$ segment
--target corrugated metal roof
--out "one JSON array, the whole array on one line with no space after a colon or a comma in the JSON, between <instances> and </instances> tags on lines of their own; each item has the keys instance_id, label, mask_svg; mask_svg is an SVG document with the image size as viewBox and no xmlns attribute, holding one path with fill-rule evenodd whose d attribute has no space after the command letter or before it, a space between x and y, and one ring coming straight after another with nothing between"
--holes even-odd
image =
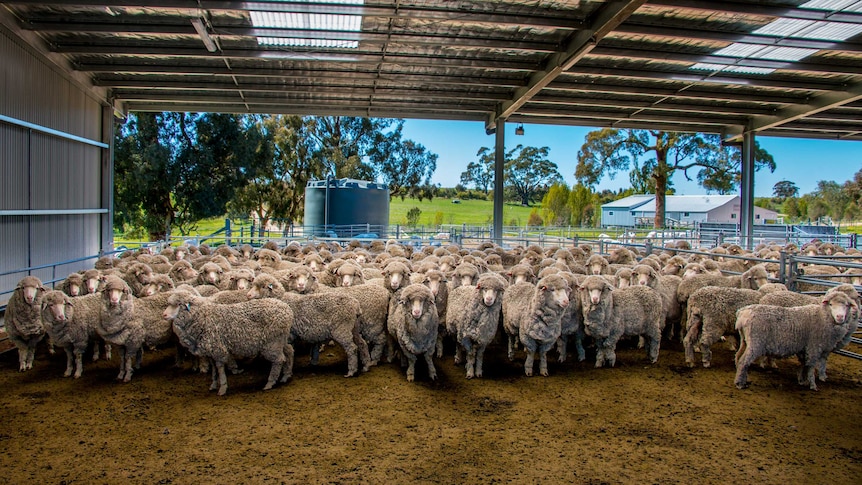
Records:
<instances>
[{"instance_id":1,"label":"corrugated metal roof","mask_svg":"<svg viewBox=\"0 0 862 485\"><path fill-rule=\"evenodd\" d=\"M72 76L90 83L93 91L123 111L209 111L393 117L485 121L490 128L499 117L513 122L716 132L731 138L746 130L768 135L862 140L862 17L857 1L837 4L799 0L722 1L696 0L555 0L551 1L495 0L347 0L224 2L212 0L18 0L0 3L0 26L42 52ZM253 23L253 11L289 21Z\"/></svg>"},{"instance_id":2,"label":"corrugated metal roof","mask_svg":"<svg viewBox=\"0 0 862 485\"><path fill-rule=\"evenodd\" d=\"M602 205L602 209L609 208L634 209L646 203L654 201L654 195L633 195Z\"/></svg>"},{"instance_id":3,"label":"corrugated metal roof","mask_svg":"<svg viewBox=\"0 0 862 485\"><path fill-rule=\"evenodd\" d=\"M669 195L665 197L665 212L678 212L705 213L723 206L736 200L738 205L740 198L738 195ZM636 208L637 212L656 212L654 196L650 196L650 200L646 203Z\"/></svg>"}]
</instances>

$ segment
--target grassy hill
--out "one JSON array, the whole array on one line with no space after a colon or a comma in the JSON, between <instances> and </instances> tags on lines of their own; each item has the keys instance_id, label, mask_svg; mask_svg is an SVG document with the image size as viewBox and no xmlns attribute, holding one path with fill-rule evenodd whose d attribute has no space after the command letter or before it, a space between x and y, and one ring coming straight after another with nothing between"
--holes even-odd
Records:
<instances>
[{"instance_id":1,"label":"grassy hill","mask_svg":"<svg viewBox=\"0 0 862 485\"><path fill-rule=\"evenodd\" d=\"M439 224L459 224L478 225L491 224L493 220L493 200L462 200L458 203L453 203L451 199L436 198L430 201L426 199L421 202L414 198L401 199L396 197L390 201L390 215L389 220L391 225L399 224L403 225L407 224L407 212L414 207L420 208L421 212L418 223L419 225L432 226ZM504 204L503 217L504 225L525 225L532 207L526 207L516 204Z\"/></svg>"}]
</instances>

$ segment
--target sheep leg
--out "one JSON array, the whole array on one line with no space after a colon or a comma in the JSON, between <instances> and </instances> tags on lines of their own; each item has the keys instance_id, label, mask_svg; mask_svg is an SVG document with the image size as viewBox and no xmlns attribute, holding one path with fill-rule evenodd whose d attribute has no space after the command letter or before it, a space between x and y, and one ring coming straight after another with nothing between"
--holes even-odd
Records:
<instances>
[{"instance_id":1,"label":"sheep leg","mask_svg":"<svg viewBox=\"0 0 862 485\"><path fill-rule=\"evenodd\" d=\"M369 366L376 366L379 362L382 357L383 353L386 343L387 338L385 333L381 332L378 336L374 338L372 342L373 346L373 350L370 351L370 359Z\"/></svg>"},{"instance_id":2,"label":"sheep leg","mask_svg":"<svg viewBox=\"0 0 862 485\"><path fill-rule=\"evenodd\" d=\"M546 377L550 374L548 373L547 356L547 350L540 350L539 354L540 360L540 370L539 372L541 376Z\"/></svg>"},{"instance_id":3,"label":"sheep leg","mask_svg":"<svg viewBox=\"0 0 862 485\"><path fill-rule=\"evenodd\" d=\"M524 365L525 375L529 377L533 375L533 370L535 355L535 351L527 350L526 352L526 356Z\"/></svg>"},{"instance_id":4,"label":"sheep leg","mask_svg":"<svg viewBox=\"0 0 862 485\"><path fill-rule=\"evenodd\" d=\"M817 366L818 379L822 382L825 382L827 379L826 358L824 357L818 361ZM773 361L773 367L775 364Z\"/></svg>"},{"instance_id":5,"label":"sheep leg","mask_svg":"<svg viewBox=\"0 0 862 485\"><path fill-rule=\"evenodd\" d=\"M353 339L353 330L350 330L350 335L333 335L333 339L343 348L348 360L348 371L345 377L352 377L357 373L359 365L358 352L358 348Z\"/></svg>"},{"instance_id":6,"label":"sheep leg","mask_svg":"<svg viewBox=\"0 0 862 485\"><path fill-rule=\"evenodd\" d=\"M100 354L100 344L98 339L94 339L93 342L93 349L92 362L95 362L99 360Z\"/></svg>"},{"instance_id":7,"label":"sheep leg","mask_svg":"<svg viewBox=\"0 0 862 485\"><path fill-rule=\"evenodd\" d=\"M516 337L513 335L508 335L507 342L507 355L509 360L512 361L514 360L514 350L516 345L515 342Z\"/></svg>"},{"instance_id":8,"label":"sheep leg","mask_svg":"<svg viewBox=\"0 0 862 485\"><path fill-rule=\"evenodd\" d=\"M483 360L484 354L487 344L479 346L476 350L476 361L475 366L476 370L475 373L476 377L483 378Z\"/></svg>"},{"instance_id":9,"label":"sheep leg","mask_svg":"<svg viewBox=\"0 0 862 485\"><path fill-rule=\"evenodd\" d=\"M135 370L139 370L141 368L142 364L142 357L143 347L139 348L135 355L135 363L134 368Z\"/></svg>"},{"instance_id":10,"label":"sheep leg","mask_svg":"<svg viewBox=\"0 0 862 485\"><path fill-rule=\"evenodd\" d=\"M72 346L65 346L64 349L66 354L67 360L66 365L66 369L62 377L69 377L72 375L73 371L74 354Z\"/></svg>"},{"instance_id":11,"label":"sheep leg","mask_svg":"<svg viewBox=\"0 0 862 485\"><path fill-rule=\"evenodd\" d=\"M559 364L565 362L567 355L567 346L568 336L562 336L556 341L557 346L557 350L559 355L558 360Z\"/></svg>"},{"instance_id":12,"label":"sheep leg","mask_svg":"<svg viewBox=\"0 0 862 485\"><path fill-rule=\"evenodd\" d=\"M655 364L659 355L660 345L661 332L660 331L652 335L647 335L647 353L651 364Z\"/></svg>"},{"instance_id":13,"label":"sheep leg","mask_svg":"<svg viewBox=\"0 0 862 485\"><path fill-rule=\"evenodd\" d=\"M266 385L264 386L263 390L270 390L280 378L284 364L286 359L282 351L282 354L271 361L271 368Z\"/></svg>"},{"instance_id":14,"label":"sheep leg","mask_svg":"<svg viewBox=\"0 0 862 485\"><path fill-rule=\"evenodd\" d=\"M692 317L689 321L690 325L685 333L685 337L683 339L682 338L685 350L685 360L689 367L694 367L695 363L695 343L700 337L701 322L699 318Z\"/></svg>"},{"instance_id":15,"label":"sheep leg","mask_svg":"<svg viewBox=\"0 0 862 485\"><path fill-rule=\"evenodd\" d=\"M16 347L18 351L19 361L19 372L22 372L26 370L27 347L27 343L22 339L10 335L9 338L13 343Z\"/></svg>"},{"instance_id":16,"label":"sheep leg","mask_svg":"<svg viewBox=\"0 0 862 485\"><path fill-rule=\"evenodd\" d=\"M319 361L319 356L321 348L323 344L316 344L312 346L310 353L310 365L317 366Z\"/></svg>"},{"instance_id":17,"label":"sheep leg","mask_svg":"<svg viewBox=\"0 0 862 485\"><path fill-rule=\"evenodd\" d=\"M74 374L74 378L77 379L81 377L83 370L83 355L87 347L77 348L74 351L76 368Z\"/></svg>"},{"instance_id":18,"label":"sheep leg","mask_svg":"<svg viewBox=\"0 0 862 485\"><path fill-rule=\"evenodd\" d=\"M136 349L134 352L127 348L125 354L125 373L123 379L122 379L124 383L130 382L132 377L133 371L135 367L135 363L138 359L139 354L142 352L142 349Z\"/></svg>"},{"instance_id":19,"label":"sheep leg","mask_svg":"<svg viewBox=\"0 0 862 485\"><path fill-rule=\"evenodd\" d=\"M432 357L433 357L432 352L429 351L424 353L424 357L428 368L429 377L432 381L436 381L437 379L436 369L434 365Z\"/></svg>"},{"instance_id":20,"label":"sheep leg","mask_svg":"<svg viewBox=\"0 0 862 485\"><path fill-rule=\"evenodd\" d=\"M466 355L466 378L470 379L475 377L476 349L472 342L469 338L465 338L462 342Z\"/></svg>"},{"instance_id":21,"label":"sheep leg","mask_svg":"<svg viewBox=\"0 0 862 485\"><path fill-rule=\"evenodd\" d=\"M206 361L207 365L210 369L211 377L211 385L209 389L211 391L218 390L218 372L216 366L211 364L208 359L201 358L201 363L203 368L204 361Z\"/></svg>"},{"instance_id":22,"label":"sheep leg","mask_svg":"<svg viewBox=\"0 0 862 485\"><path fill-rule=\"evenodd\" d=\"M442 358L443 356L443 336L442 332L438 331L438 333L435 345L436 357L438 358Z\"/></svg>"},{"instance_id":23,"label":"sheep leg","mask_svg":"<svg viewBox=\"0 0 862 485\"><path fill-rule=\"evenodd\" d=\"M284 348L285 361L280 382L285 383L292 377L292 373L295 356L294 349L291 344L286 344Z\"/></svg>"},{"instance_id":24,"label":"sheep leg","mask_svg":"<svg viewBox=\"0 0 862 485\"><path fill-rule=\"evenodd\" d=\"M601 347L602 362L597 358L596 367L602 367L605 363L609 367L614 367L616 358L615 349L618 338L616 339L610 337L603 339L600 343L597 339L597 347Z\"/></svg>"},{"instance_id":25,"label":"sheep leg","mask_svg":"<svg viewBox=\"0 0 862 485\"><path fill-rule=\"evenodd\" d=\"M225 363L222 361L215 361L215 367L218 373L218 379L219 385L217 395L221 396L225 395L228 387L227 383L227 379L225 369Z\"/></svg>"},{"instance_id":26,"label":"sheep leg","mask_svg":"<svg viewBox=\"0 0 862 485\"><path fill-rule=\"evenodd\" d=\"M127 349L125 345L121 345L119 351L120 371L116 379L121 381L125 377L126 369L126 364L127 358L126 360Z\"/></svg>"},{"instance_id":27,"label":"sheep leg","mask_svg":"<svg viewBox=\"0 0 862 485\"><path fill-rule=\"evenodd\" d=\"M455 365L459 365L463 362L464 356L463 358L464 350L460 343L456 342L455 354L454 361Z\"/></svg>"},{"instance_id":28,"label":"sheep leg","mask_svg":"<svg viewBox=\"0 0 862 485\"><path fill-rule=\"evenodd\" d=\"M748 379L748 371L749 367L759 356L755 354L752 348L750 346L741 354L737 353L737 361L736 365L737 369L735 379L735 384L738 389L744 389L749 386ZM744 346L740 346L741 351Z\"/></svg>"},{"instance_id":29,"label":"sheep leg","mask_svg":"<svg viewBox=\"0 0 862 485\"><path fill-rule=\"evenodd\" d=\"M367 343L361 335L360 330L360 323L358 318L353 330L353 341L357 348L357 350L362 367L361 371L366 373L369 369L372 361Z\"/></svg>"},{"instance_id":30,"label":"sheep leg","mask_svg":"<svg viewBox=\"0 0 862 485\"><path fill-rule=\"evenodd\" d=\"M575 344L579 362L583 362L585 359L585 350L583 346L583 340L585 336L583 329L578 329L575 334Z\"/></svg>"},{"instance_id":31,"label":"sheep leg","mask_svg":"<svg viewBox=\"0 0 862 485\"><path fill-rule=\"evenodd\" d=\"M403 351L408 361L408 367L406 373L407 378L408 382L413 382L415 379L415 364L417 359L416 355L409 352Z\"/></svg>"},{"instance_id":32,"label":"sheep leg","mask_svg":"<svg viewBox=\"0 0 862 485\"><path fill-rule=\"evenodd\" d=\"M32 338L30 341L30 343L28 346L27 359L26 366L28 370L32 369L35 356L36 348L37 344L42 338L42 336Z\"/></svg>"}]
</instances>

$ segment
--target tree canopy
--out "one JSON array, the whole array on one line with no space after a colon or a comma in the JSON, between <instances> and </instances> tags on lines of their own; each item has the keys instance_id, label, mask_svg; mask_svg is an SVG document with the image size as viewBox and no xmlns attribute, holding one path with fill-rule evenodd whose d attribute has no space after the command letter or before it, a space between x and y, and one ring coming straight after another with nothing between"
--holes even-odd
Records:
<instances>
[{"instance_id":1,"label":"tree canopy","mask_svg":"<svg viewBox=\"0 0 862 485\"><path fill-rule=\"evenodd\" d=\"M633 185L656 194L656 213L654 226L658 228L665 226L665 196L669 192L671 175L680 169L687 179L691 181L690 170L698 169L698 182L710 192L728 193L739 185L740 178L741 154L737 148L721 145L719 136L696 133L667 132L658 130L645 130L605 128L588 133L586 140L579 151L575 175L578 181L589 187L594 187L605 174L612 178L621 170L629 170ZM755 149L755 169L767 167L774 171L775 163L771 156L757 145Z\"/></svg>"}]
</instances>

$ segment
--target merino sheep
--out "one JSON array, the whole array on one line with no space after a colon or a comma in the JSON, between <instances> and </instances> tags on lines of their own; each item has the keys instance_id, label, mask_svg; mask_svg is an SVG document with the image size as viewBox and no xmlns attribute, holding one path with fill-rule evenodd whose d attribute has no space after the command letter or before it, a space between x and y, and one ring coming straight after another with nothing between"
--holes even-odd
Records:
<instances>
[{"instance_id":1,"label":"merino sheep","mask_svg":"<svg viewBox=\"0 0 862 485\"><path fill-rule=\"evenodd\" d=\"M277 298L288 303L294 311L295 321L291 332L294 338L312 345L321 344L333 340L341 346L348 360L348 372L345 377L355 376L359 368L359 357L362 361L362 372L367 371L371 360L367 345L360 333L360 318L361 312L359 302L354 298L332 292L309 294L299 294L287 292L278 280L270 275L262 274L257 277L248 293L249 299L270 298Z\"/></svg>"},{"instance_id":2,"label":"merino sheep","mask_svg":"<svg viewBox=\"0 0 862 485\"><path fill-rule=\"evenodd\" d=\"M83 276L79 273L72 273L60 284L60 290L67 295L74 297L82 295L85 292Z\"/></svg>"},{"instance_id":3,"label":"merino sheep","mask_svg":"<svg viewBox=\"0 0 862 485\"><path fill-rule=\"evenodd\" d=\"M587 274L591 275L595 275L612 274L608 271L610 270L608 260L602 256L597 254L594 254L588 258L586 264Z\"/></svg>"},{"instance_id":4,"label":"merino sheep","mask_svg":"<svg viewBox=\"0 0 862 485\"><path fill-rule=\"evenodd\" d=\"M426 271L421 282L431 290L435 298L435 302L437 309L439 325L436 349L436 357L441 358L443 354L443 336L445 332L445 323L448 317L448 306L449 290L447 278L442 271L435 269L431 269Z\"/></svg>"},{"instance_id":5,"label":"merino sheep","mask_svg":"<svg viewBox=\"0 0 862 485\"><path fill-rule=\"evenodd\" d=\"M694 292L689 298L687 308L687 327L684 342L686 363L692 368L694 364L695 345L699 345L702 355L702 362L704 367L710 367L712 354L710 347L727 335L735 335L736 311L745 306L758 303L764 295L761 291L747 289L718 287L705 287Z\"/></svg>"},{"instance_id":6,"label":"merino sheep","mask_svg":"<svg viewBox=\"0 0 862 485\"><path fill-rule=\"evenodd\" d=\"M83 355L90 343L94 343L94 361L99 359L99 341L97 327L101 309L101 295L94 294L77 297L71 297L60 291L49 291L43 297L41 314L46 326L46 330L53 343L64 348L67 358L67 363L64 377L70 377L74 374L74 378L79 378L83 371Z\"/></svg>"},{"instance_id":7,"label":"merino sheep","mask_svg":"<svg viewBox=\"0 0 862 485\"><path fill-rule=\"evenodd\" d=\"M561 334L557 344L557 350L559 355L558 360L561 363L565 362L567 355L567 349L570 337L574 337L575 348L577 355L578 361L581 362L585 360L585 350L583 346L583 341L585 336L580 298L576 295L572 299L572 294L578 286L578 278L573 273L561 272L560 275L567 279L570 289L570 293L569 304L562 316L561 321Z\"/></svg>"},{"instance_id":8,"label":"merino sheep","mask_svg":"<svg viewBox=\"0 0 862 485\"><path fill-rule=\"evenodd\" d=\"M5 315L5 329L10 339L17 348L19 357L19 371L23 372L32 368L36 346L44 337L46 332L40 315L42 300L46 290L39 278L33 276L27 276L20 280L7 304Z\"/></svg>"},{"instance_id":9,"label":"merino sheep","mask_svg":"<svg viewBox=\"0 0 862 485\"><path fill-rule=\"evenodd\" d=\"M519 327L519 338L526 351L524 367L526 376L532 376L535 356L539 354L540 366L539 374L543 376L548 376L547 360L547 353L557 342L561 335L561 320L564 313L569 304L569 298L571 289L567 280L559 275L549 275L538 281L529 305L529 309L526 316L521 321Z\"/></svg>"},{"instance_id":10,"label":"merino sheep","mask_svg":"<svg viewBox=\"0 0 862 485\"><path fill-rule=\"evenodd\" d=\"M97 330L100 337L110 344L117 345L120 350L120 371L116 379L126 382L130 382L136 362L140 357L145 334L143 323L140 319L134 317L134 305L132 291L128 284L119 277L110 275L106 278L104 288L102 292L101 313Z\"/></svg>"},{"instance_id":11,"label":"merino sheep","mask_svg":"<svg viewBox=\"0 0 862 485\"><path fill-rule=\"evenodd\" d=\"M678 288L682 281L678 276L670 275L659 275L651 266L639 264L632 269L632 284L647 286L652 288L658 292L662 299L662 308L663 312L662 316L663 328L667 330L669 339L674 337L674 327L680 323L682 318L682 309L677 297Z\"/></svg>"},{"instance_id":12,"label":"merino sheep","mask_svg":"<svg viewBox=\"0 0 862 485\"><path fill-rule=\"evenodd\" d=\"M801 366L798 376L799 385L807 384L811 390L817 390L815 379L815 370L823 366L829 355L845 337L847 333L855 331L857 323L850 316L859 310L858 304L842 292L826 293L820 304L788 308L758 304L744 307L737 312L736 329L740 332L741 342L735 358L737 372L735 378L736 387L742 389L748 387L748 367L761 356L782 357L798 356Z\"/></svg>"},{"instance_id":13,"label":"merino sheep","mask_svg":"<svg viewBox=\"0 0 862 485\"><path fill-rule=\"evenodd\" d=\"M163 318L172 322L174 331L182 344L194 355L211 359L214 363L210 390L218 389L218 395L224 395L228 388L225 367L234 358L253 358L259 355L271 362L271 369L264 390L270 390L278 380L284 384L292 375L293 351L291 340L291 330L295 319L293 311L289 305L278 300L270 299L251 300L243 303L232 305L216 304L188 292L178 291L169 297Z\"/></svg>"},{"instance_id":14,"label":"merino sheep","mask_svg":"<svg viewBox=\"0 0 862 485\"><path fill-rule=\"evenodd\" d=\"M532 299L536 288L535 284L525 281L512 283L504 293L502 300L503 328L507 336L507 356L510 361L514 360L514 353L519 339L520 327L522 321L527 317Z\"/></svg>"},{"instance_id":15,"label":"merino sheep","mask_svg":"<svg viewBox=\"0 0 862 485\"><path fill-rule=\"evenodd\" d=\"M134 296L141 296L143 288L150 283L153 275L152 269L147 265L140 262L136 262L129 266L122 276L131 289Z\"/></svg>"},{"instance_id":16,"label":"merino sheep","mask_svg":"<svg viewBox=\"0 0 862 485\"><path fill-rule=\"evenodd\" d=\"M659 293L649 287L637 285L615 290L609 282L599 276L588 276L579 288L586 334L593 337L596 341L597 354L595 367L601 367L606 363L613 368L616 359L615 350L617 341L623 336L645 336L645 346L651 363L656 363L659 351L661 332L662 301Z\"/></svg>"},{"instance_id":17,"label":"merino sheep","mask_svg":"<svg viewBox=\"0 0 862 485\"><path fill-rule=\"evenodd\" d=\"M185 283L190 284L197 284L199 273L188 260L179 260L173 264L168 274L169 276L177 285Z\"/></svg>"},{"instance_id":18,"label":"merino sheep","mask_svg":"<svg viewBox=\"0 0 862 485\"><path fill-rule=\"evenodd\" d=\"M403 360L407 361L407 380L412 383L415 378L415 364L419 355L423 355L428 368L429 379L437 380L436 370L433 361L433 355L436 345L439 322L433 294L429 288L422 284L412 284L407 286L398 294L397 299L392 306L389 315L389 332L400 347Z\"/></svg>"},{"instance_id":19,"label":"merino sheep","mask_svg":"<svg viewBox=\"0 0 862 485\"><path fill-rule=\"evenodd\" d=\"M534 283L536 282L535 274L531 266L524 264L517 264L508 269L507 276L509 277L509 281L512 285L523 282Z\"/></svg>"},{"instance_id":20,"label":"merino sheep","mask_svg":"<svg viewBox=\"0 0 862 485\"><path fill-rule=\"evenodd\" d=\"M503 277L495 273L487 273L480 276L474 289L472 298L464 308L453 309L449 318L453 321L449 325L456 329L457 353L461 348L466 354L466 378L483 377L483 358L486 347L495 337L499 323L502 304L502 299L507 283Z\"/></svg>"}]
</instances>

